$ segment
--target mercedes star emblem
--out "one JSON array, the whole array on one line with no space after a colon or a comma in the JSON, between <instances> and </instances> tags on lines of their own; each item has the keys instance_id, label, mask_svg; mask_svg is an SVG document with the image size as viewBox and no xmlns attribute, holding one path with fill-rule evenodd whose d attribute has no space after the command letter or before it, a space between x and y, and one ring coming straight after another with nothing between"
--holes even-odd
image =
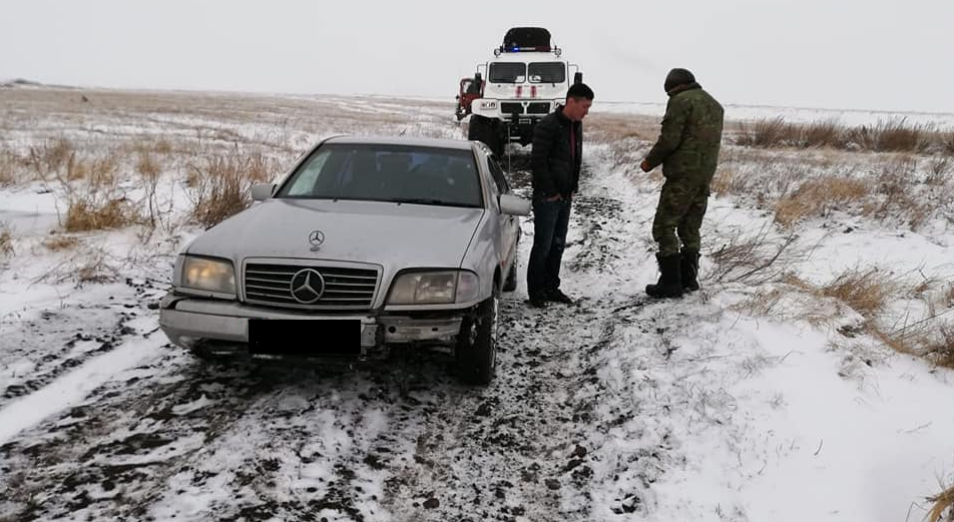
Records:
<instances>
[{"instance_id":1,"label":"mercedes star emblem","mask_svg":"<svg viewBox=\"0 0 954 522\"><path fill-rule=\"evenodd\" d=\"M324 243L325 239L325 235L322 231L318 230L313 230L309 235L309 241L315 248L320 247Z\"/></svg>"},{"instance_id":2,"label":"mercedes star emblem","mask_svg":"<svg viewBox=\"0 0 954 522\"><path fill-rule=\"evenodd\" d=\"M292 296L295 300L302 304L312 304L319 300L324 293L325 283L321 274L315 269L307 268L309 269L303 269L295 273L290 283L290 288Z\"/></svg>"}]
</instances>

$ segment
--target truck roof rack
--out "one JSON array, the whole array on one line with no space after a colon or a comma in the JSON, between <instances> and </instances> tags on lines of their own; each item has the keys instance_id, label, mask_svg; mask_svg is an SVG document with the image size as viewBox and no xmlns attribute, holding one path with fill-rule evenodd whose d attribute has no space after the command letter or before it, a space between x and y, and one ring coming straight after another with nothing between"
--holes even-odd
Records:
<instances>
[{"instance_id":1,"label":"truck roof rack","mask_svg":"<svg viewBox=\"0 0 954 522\"><path fill-rule=\"evenodd\" d=\"M507 31L504 37L502 45L493 50L496 57L502 53L529 52L552 52L559 56L563 51L551 43L551 34L547 29L540 27L513 27Z\"/></svg>"}]
</instances>

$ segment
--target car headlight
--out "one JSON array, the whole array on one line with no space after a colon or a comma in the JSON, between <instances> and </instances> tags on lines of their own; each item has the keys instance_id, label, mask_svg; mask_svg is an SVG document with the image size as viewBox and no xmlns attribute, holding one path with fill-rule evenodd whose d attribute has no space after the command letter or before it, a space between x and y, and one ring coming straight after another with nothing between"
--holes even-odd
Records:
<instances>
[{"instance_id":1,"label":"car headlight","mask_svg":"<svg viewBox=\"0 0 954 522\"><path fill-rule=\"evenodd\" d=\"M388 300L388 305L415 305L463 303L473 301L479 294L479 278L475 273L464 271L450 270L448 271L406 273L397 278L392 285Z\"/></svg>"},{"instance_id":2,"label":"car headlight","mask_svg":"<svg viewBox=\"0 0 954 522\"><path fill-rule=\"evenodd\" d=\"M183 260L181 276L181 286L187 289L211 292L222 294L235 295L236 291L234 269L231 261L206 258L186 256Z\"/></svg>"}]
</instances>

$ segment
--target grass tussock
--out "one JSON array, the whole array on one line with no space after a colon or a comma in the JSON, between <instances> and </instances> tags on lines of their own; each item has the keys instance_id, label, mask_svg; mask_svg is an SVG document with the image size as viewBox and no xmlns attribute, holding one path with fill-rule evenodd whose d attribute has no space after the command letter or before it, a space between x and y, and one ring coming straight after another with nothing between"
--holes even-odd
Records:
<instances>
[{"instance_id":1,"label":"grass tussock","mask_svg":"<svg viewBox=\"0 0 954 522\"><path fill-rule=\"evenodd\" d=\"M891 297L897 290L895 283L885 276L883 271L873 268L862 271L854 269L846 271L838 276L832 281L820 287L818 291L821 295L841 301L866 318L874 318L883 310Z\"/></svg>"},{"instance_id":2,"label":"grass tussock","mask_svg":"<svg viewBox=\"0 0 954 522\"><path fill-rule=\"evenodd\" d=\"M937 337L928 343L925 350L926 355L936 365L954 369L954 326L946 325L941 328Z\"/></svg>"},{"instance_id":3,"label":"grass tussock","mask_svg":"<svg viewBox=\"0 0 954 522\"><path fill-rule=\"evenodd\" d=\"M74 155L69 158L65 172L58 178L66 203L66 214L62 226L66 232L78 232L122 228L132 224L138 219L135 210L125 195L119 184L118 168L119 159L110 154L104 157L89 160L80 158Z\"/></svg>"},{"instance_id":4,"label":"grass tussock","mask_svg":"<svg viewBox=\"0 0 954 522\"><path fill-rule=\"evenodd\" d=\"M66 138L58 138L49 140L38 145L30 147L26 162L32 169L37 179L45 181L60 172L75 157L77 152L75 144Z\"/></svg>"},{"instance_id":5,"label":"grass tussock","mask_svg":"<svg viewBox=\"0 0 954 522\"><path fill-rule=\"evenodd\" d=\"M56 234L58 235L53 235L43 240L42 245L52 252L57 252L71 250L77 247L80 243L79 239L73 236L63 235Z\"/></svg>"},{"instance_id":6,"label":"grass tussock","mask_svg":"<svg viewBox=\"0 0 954 522\"><path fill-rule=\"evenodd\" d=\"M803 218L821 216L826 215L831 209L864 202L870 191L869 184L861 180L844 177L829 176L807 181L791 194L782 198L777 202L775 210L775 221L784 226L790 226Z\"/></svg>"},{"instance_id":7,"label":"grass tussock","mask_svg":"<svg viewBox=\"0 0 954 522\"><path fill-rule=\"evenodd\" d=\"M908 152L917 153L924 152L930 146L931 132L929 127L920 124L908 125L904 119L888 121L880 121L872 126L861 126L847 130L847 141L856 145L863 150L881 152Z\"/></svg>"},{"instance_id":8,"label":"grass tussock","mask_svg":"<svg viewBox=\"0 0 954 522\"><path fill-rule=\"evenodd\" d=\"M190 215L192 220L202 226L208 228L247 208L251 202L250 195L251 186L256 183L265 182L270 178L272 169L271 163L261 154L242 156L237 154L215 156L207 159L204 164L190 167L186 183L188 193L193 205Z\"/></svg>"},{"instance_id":9,"label":"grass tussock","mask_svg":"<svg viewBox=\"0 0 954 522\"><path fill-rule=\"evenodd\" d=\"M926 518L927 522L954 522L954 485L941 493L933 497L929 497L927 500L933 504Z\"/></svg>"},{"instance_id":10,"label":"grass tussock","mask_svg":"<svg viewBox=\"0 0 954 522\"><path fill-rule=\"evenodd\" d=\"M753 123L741 123L734 141L736 145L761 148L826 148L880 152L898 152L921 153L933 149L954 154L954 150L949 147L952 138L949 133L936 131L931 125L910 123L904 118L888 120L879 120L877 124L852 127L843 127L834 119L823 120L804 124L786 122L782 117L759 119Z\"/></svg>"}]
</instances>

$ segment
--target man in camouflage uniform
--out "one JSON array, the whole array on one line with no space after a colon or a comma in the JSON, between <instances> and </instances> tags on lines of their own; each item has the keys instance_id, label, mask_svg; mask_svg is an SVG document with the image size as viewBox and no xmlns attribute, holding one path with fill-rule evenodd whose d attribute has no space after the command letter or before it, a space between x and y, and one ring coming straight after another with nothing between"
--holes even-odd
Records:
<instances>
[{"instance_id":1,"label":"man in camouflage uniform","mask_svg":"<svg viewBox=\"0 0 954 522\"><path fill-rule=\"evenodd\" d=\"M671 70L665 79L664 88L669 97L659 139L641 164L642 171L648 172L661 163L665 180L662 188L652 228L653 239L658 243L657 263L661 274L658 283L647 285L646 293L652 297L681 297L684 292L698 290L697 272L701 240L699 231L706 211L710 184L716 170L722 135L724 111L722 106L698 84L690 71L677 68Z\"/></svg>"}]
</instances>

